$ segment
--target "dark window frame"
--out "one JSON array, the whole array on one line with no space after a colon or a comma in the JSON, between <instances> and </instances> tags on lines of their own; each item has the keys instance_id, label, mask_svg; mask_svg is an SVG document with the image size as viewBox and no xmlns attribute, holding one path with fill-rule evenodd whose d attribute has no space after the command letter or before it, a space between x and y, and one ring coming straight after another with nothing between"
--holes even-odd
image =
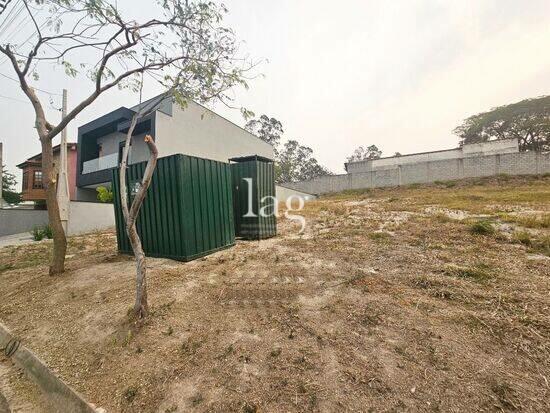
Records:
<instances>
[{"instance_id":1,"label":"dark window frame","mask_svg":"<svg viewBox=\"0 0 550 413\"><path fill-rule=\"evenodd\" d=\"M26 170L23 172L22 187L23 191L25 191L29 189L29 172L30 171Z\"/></svg>"},{"instance_id":2,"label":"dark window frame","mask_svg":"<svg viewBox=\"0 0 550 413\"><path fill-rule=\"evenodd\" d=\"M34 170L33 173L33 184L32 188L35 189L43 189L43 174L42 170ZM37 180L37 176L39 177Z\"/></svg>"}]
</instances>

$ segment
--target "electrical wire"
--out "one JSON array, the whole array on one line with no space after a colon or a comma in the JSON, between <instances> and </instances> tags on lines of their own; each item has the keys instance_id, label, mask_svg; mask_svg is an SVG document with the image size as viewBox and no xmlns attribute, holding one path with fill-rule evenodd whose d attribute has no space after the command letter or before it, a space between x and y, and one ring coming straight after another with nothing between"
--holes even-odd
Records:
<instances>
[{"instance_id":1,"label":"electrical wire","mask_svg":"<svg viewBox=\"0 0 550 413\"><path fill-rule=\"evenodd\" d=\"M7 96L1 95L0 94L0 98L6 99L22 103L29 103L23 100Z\"/></svg>"},{"instance_id":2,"label":"electrical wire","mask_svg":"<svg viewBox=\"0 0 550 413\"><path fill-rule=\"evenodd\" d=\"M19 7L16 5L14 5L0 26L0 36L1 36L8 30L15 20L23 11L24 7L24 3L20 2Z\"/></svg>"},{"instance_id":3,"label":"electrical wire","mask_svg":"<svg viewBox=\"0 0 550 413\"><path fill-rule=\"evenodd\" d=\"M50 95L58 96L62 96L62 94L48 91L35 87L32 88L40 92ZM0 73L0 76L19 84L19 81L7 75Z\"/></svg>"},{"instance_id":4,"label":"electrical wire","mask_svg":"<svg viewBox=\"0 0 550 413\"><path fill-rule=\"evenodd\" d=\"M3 13L11 1L12 0L0 0L0 16Z\"/></svg>"}]
</instances>

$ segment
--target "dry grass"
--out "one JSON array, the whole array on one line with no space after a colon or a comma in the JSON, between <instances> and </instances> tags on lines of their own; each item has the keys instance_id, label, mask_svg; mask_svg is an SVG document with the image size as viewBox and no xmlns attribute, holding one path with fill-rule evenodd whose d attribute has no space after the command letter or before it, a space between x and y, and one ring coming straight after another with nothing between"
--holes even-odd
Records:
<instances>
[{"instance_id":1,"label":"dry grass","mask_svg":"<svg viewBox=\"0 0 550 413\"><path fill-rule=\"evenodd\" d=\"M525 228L516 222L503 223L499 214L549 213L550 178L498 178L489 180L339 194L307 204L304 214L308 223L305 234L297 234L298 225L281 219L277 238L260 242L238 242L236 247L187 264L150 258L149 288L152 316L138 332L129 327L125 317L133 297L133 261L116 255L114 235L106 233L72 239L67 273L60 277L46 277L48 245L36 244L0 252L0 318L86 398L111 412L242 411L510 411L550 411L550 322L547 311L550 292L550 260L540 254L548 236L548 227ZM495 232L481 236L469 230L482 213L490 215Z\"/></svg>"}]
</instances>

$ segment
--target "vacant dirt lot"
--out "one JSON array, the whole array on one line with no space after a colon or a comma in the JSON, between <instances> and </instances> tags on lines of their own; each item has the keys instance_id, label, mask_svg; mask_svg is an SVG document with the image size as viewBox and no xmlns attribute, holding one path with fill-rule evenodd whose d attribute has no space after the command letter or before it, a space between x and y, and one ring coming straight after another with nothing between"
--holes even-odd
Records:
<instances>
[{"instance_id":1,"label":"vacant dirt lot","mask_svg":"<svg viewBox=\"0 0 550 413\"><path fill-rule=\"evenodd\" d=\"M486 180L340 194L309 203L304 211L309 226L301 236L290 221L280 220L279 237L261 242L238 242L236 247L190 263L150 258L149 291L152 316L138 332L128 326L126 314L133 301L133 261L117 254L114 233L100 233L71 239L67 274L57 278L47 276L48 245L43 243L0 249L0 319L61 376L89 400L111 412L241 411L246 412L317 411L550 411L550 178L498 178Z\"/></svg>"}]
</instances>

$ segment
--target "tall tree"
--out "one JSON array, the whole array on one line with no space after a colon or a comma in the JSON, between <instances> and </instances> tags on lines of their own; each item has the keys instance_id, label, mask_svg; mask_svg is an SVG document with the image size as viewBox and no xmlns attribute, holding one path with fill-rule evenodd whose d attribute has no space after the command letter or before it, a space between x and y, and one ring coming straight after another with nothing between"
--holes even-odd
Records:
<instances>
[{"instance_id":1,"label":"tall tree","mask_svg":"<svg viewBox=\"0 0 550 413\"><path fill-rule=\"evenodd\" d=\"M15 190L17 183L15 175L7 171L6 166L2 164L2 183L1 181L2 189L2 196L5 201L10 204L17 204L21 202L21 195Z\"/></svg>"},{"instance_id":2,"label":"tall tree","mask_svg":"<svg viewBox=\"0 0 550 413\"><path fill-rule=\"evenodd\" d=\"M313 155L313 150L308 147L300 145L298 141L294 140L289 140L281 148L281 142L284 131L282 123L274 117L270 117L264 114L258 118L249 120L244 128L273 146L275 157L275 179L276 183L292 182L310 179L319 176L333 174L328 169L320 165Z\"/></svg>"},{"instance_id":3,"label":"tall tree","mask_svg":"<svg viewBox=\"0 0 550 413\"><path fill-rule=\"evenodd\" d=\"M513 138L518 138L520 151L550 151L550 95L536 98L527 99L519 102L494 108L487 112L480 113L469 117L460 125L454 129L454 133L460 137L460 145Z\"/></svg>"},{"instance_id":4,"label":"tall tree","mask_svg":"<svg viewBox=\"0 0 550 413\"><path fill-rule=\"evenodd\" d=\"M367 160L379 159L382 155L382 151L378 149L377 145L370 145L365 149L362 145L355 149L351 156L347 157L347 162L353 162Z\"/></svg>"},{"instance_id":5,"label":"tall tree","mask_svg":"<svg viewBox=\"0 0 550 413\"><path fill-rule=\"evenodd\" d=\"M159 0L154 11L144 20L131 15L132 10L121 10L116 0L22 0L35 29L34 37L20 44L0 44L0 53L6 55L21 88L34 109L36 131L42 147L42 165L49 221L54 241L52 259L49 272L53 275L63 272L67 242L61 222L56 194L56 175L53 165L52 140L78 115L104 93L113 88L129 88L137 93L143 75L147 74L169 89L175 85L174 97L178 103L185 105L185 100L190 98L203 102L216 98L227 99L225 91L237 84L246 85L244 73L251 66L238 55L233 31L220 25L227 8L207 0ZM60 64L69 77L86 76L92 83L89 95L75 106L56 125L47 119L43 103L32 84L38 81L44 64Z\"/></svg>"},{"instance_id":6,"label":"tall tree","mask_svg":"<svg viewBox=\"0 0 550 413\"><path fill-rule=\"evenodd\" d=\"M278 149L283 133L284 133L282 123L278 120L272 117L269 117L265 114L256 119L252 119L245 124L245 129L259 137L259 138L272 145L277 157Z\"/></svg>"},{"instance_id":7,"label":"tall tree","mask_svg":"<svg viewBox=\"0 0 550 413\"><path fill-rule=\"evenodd\" d=\"M308 147L300 145L296 140L289 140L284 145L279 155L276 170L277 174L276 179L278 183L293 182L307 180L320 176L333 174L329 170L321 166L313 156L313 150Z\"/></svg>"}]
</instances>

